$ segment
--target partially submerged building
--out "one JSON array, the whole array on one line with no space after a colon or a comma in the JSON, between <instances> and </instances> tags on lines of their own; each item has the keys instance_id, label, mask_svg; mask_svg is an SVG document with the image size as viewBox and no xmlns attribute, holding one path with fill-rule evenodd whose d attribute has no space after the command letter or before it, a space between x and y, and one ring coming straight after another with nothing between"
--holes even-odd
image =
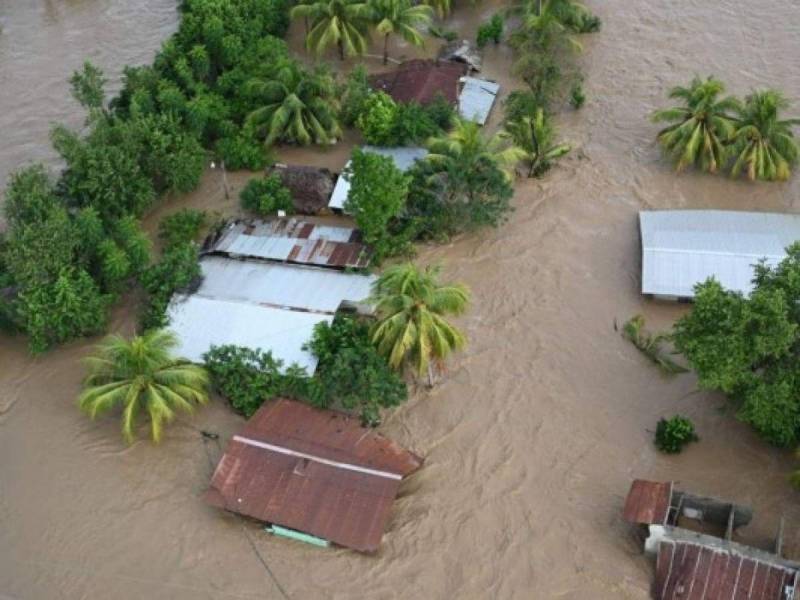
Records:
<instances>
[{"instance_id":1,"label":"partially submerged building","mask_svg":"<svg viewBox=\"0 0 800 600\"><path fill-rule=\"evenodd\" d=\"M364 145L361 150L391 158L396 166L400 171L404 172L411 168L416 161L425 158L429 152L424 148L418 147L381 147ZM336 210L343 210L350 190L350 182L345 172L343 171L338 178L330 200L329 207ZM349 160L345 166L345 171L350 166L351 162Z\"/></svg>"},{"instance_id":2,"label":"partially submerged building","mask_svg":"<svg viewBox=\"0 0 800 600\"><path fill-rule=\"evenodd\" d=\"M686 300L694 298L694 286L713 277L727 289L749 294L753 288L754 266L763 260L767 265L776 266L786 255L785 249L800 238L800 215L757 212L706 210L659 210L639 212L642 258L641 293L665 299Z\"/></svg>"},{"instance_id":3,"label":"partially submerged building","mask_svg":"<svg viewBox=\"0 0 800 600\"><path fill-rule=\"evenodd\" d=\"M179 294L172 298L168 311L170 327L177 335L179 343L176 353L194 362L202 362L204 354L213 346L234 345L269 351L287 367L295 363L311 374L316 369L317 359L303 347L312 337L315 326L323 322L331 323L335 315L342 308L357 310L369 296L375 277L342 271L347 267L361 267L370 259L362 243L350 241L357 237L352 229L318 225L292 219L271 221L235 222L224 229L216 239L209 241L200 262L203 278L198 288L192 294Z\"/></svg>"},{"instance_id":4,"label":"partially submerged building","mask_svg":"<svg viewBox=\"0 0 800 600\"><path fill-rule=\"evenodd\" d=\"M460 115L464 119L474 121L482 125L486 122L499 93L500 87L497 83L484 79L467 76L470 68L465 62L455 62L443 60L413 60L402 63L393 71L372 76L369 83L374 89L386 92L396 101L403 103L416 102L422 105L428 104L438 97L442 97L452 105L457 107Z\"/></svg>"},{"instance_id":5,"label":"partially submerged building","mask_svg":"<svg viewBox=\"0 0 800 600\"><path fill-rule=\"evenodd\" d=\"M308 536L324 545L331 543L364 552L377 551L390 516L392 504L404 478L420 468L422 459L371 429L362 427L358 418L284 399L266 402L230 441L213 475L206 499L211 505L274 525L274 530L295 537Z\"/></svg>"},{"instance_id":6,"label":"partially submerged building","mask_svg":"<svg viewBox=\"0 0 800 600\"><path fill-rule=\"evenodd\" d=\"M732 541L735 531L750 522L753 513L749 508L718 500L676 490L673 483L634 480L626 499L623 515L625 520L640 527L646 536L645 551L656 556L656 573L652 596L657 600L735 600L740 598L766 600L797 600L800 596L800 564L782 557L783 528L781 523L773 548L767 551Z\"/></svg>"},{"instance_id":7,"label":"partially submerged building","mask_svg":"<svg viewBox=\"0 0 800 600\"><path fill-rule=\"evenodd\" d=\"M267 170L267 174L274 174L280 177L282 183L291 193L295 211L300 214L309 215L317 215L327 209L334 186L335 175L328 169L302 165L288 165L279 163L274 165Z\"/></svg>"}]
</instances>

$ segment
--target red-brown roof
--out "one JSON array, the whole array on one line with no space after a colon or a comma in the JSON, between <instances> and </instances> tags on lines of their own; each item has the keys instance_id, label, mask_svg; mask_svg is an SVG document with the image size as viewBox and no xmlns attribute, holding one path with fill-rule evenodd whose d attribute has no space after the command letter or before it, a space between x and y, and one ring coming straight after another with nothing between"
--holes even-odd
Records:
<instances>
[{"instance_id":1,"label":"red-brown roof","mask_svg":"<svg viewBox=\"0 0 800 600\"><path fill-rule=\"evenodd\" d=\"M397 102L405 103L414 102L424 105L430 103L439 95L452 104L456 104L458 100L460 78L467 73L468 68L465 64L447 61L416 59L402 63L392 72L374 75L369 78L370 85L375 89L386 92Z\"/></svg>"},{"instance_id":2,"label":"red-brown roof","mask_svg":"<svg viewBox=\"0 0 800 600\"><path fill-rule=\"evenodd\" d=\"M665 540L659 544L654 595L657 600L736 600L741 599L776 600L792 600L795 596L786 592L791 589L798 584L798 571L790 566L770 561L766 558L757 558L744 555L729 549L683 541Z\"/></svg>"},{"instance_id":3,"label":"red-brown roof","mask_svg":"<svg viewBox=\"0 0 800 600\"><path fill-rule=\"evenodd\" d=\"M643 524L666 524L672 493L672 482L654 482L638 479L633 481L625 503L623 518L630 523Z\"/></svg>"},{"instance_id":4,"label":"red-brown roof","mask_svg":"<svg viewBox=\"0 0 800 600\"><path fill-rule=\"evenodd\" d=\"M358 419L338 412L316 409L304 404L284 399L265 403L230 442L213 476L206 498L210 504L254 518L304 532L359 551L371 552L377 550L390 515L391 506L403 478L419 468L423 460L385 437L361 426Z\"/></svg>"}]
</instances>

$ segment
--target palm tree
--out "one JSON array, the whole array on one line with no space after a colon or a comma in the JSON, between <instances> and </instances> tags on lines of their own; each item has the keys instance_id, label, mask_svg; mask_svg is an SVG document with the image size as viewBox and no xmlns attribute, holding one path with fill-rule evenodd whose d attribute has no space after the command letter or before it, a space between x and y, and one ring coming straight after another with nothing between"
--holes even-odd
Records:
<instances>
[{"instance_id":1,"label":"palm tree","mask_svg":"<svg viewBox=\"0 0 800 600\"><path fill-rule=\"evenodd\" d=\"M361 55L365 53L367 48L367 31L370 13L367 4L361 0L321 0L312 4L303 4L295 6L290 13L292 18L306 18L311 20L312 26L306 37L306 43L308 50L321 54L328 46L335 44L338 48L341 61L347 56Z\"/></svg>"},{"instance_id":2,"label":"palm tree","mask_svg":"<svg viewBox=\"0 0 800 600\"><path fill-rule=\"evenodd\" d=\"M750 180L785 180L789 178L792 166L797 164L800 148L791 128L800 123L800 119L779 120L779 111L788 108L789 104L779 91L767 90L755 92L747 97L744 105L740 109L732 150L736 159L731 171L731 176L738 177L744 170Z\"/></svg>"},{"instance_id":3,"label":"palm tree","mask_svg":"<svg viewBox=\"0 0 800 600\"><path fill-rule=\"evenodd\" d=\"M529 164L528 177L539 176L549 169L551 162L567 154L572 148L567 144L556 144L554 140L556 132L554 127L546 117L542 108L538 108L532 116L526 116L507 124L502 135L513 141L514 145L523 150L525 154L525 159Z\"/></svg>"},{"instance_id":4,"label":"palm tree","mask_svg":"<svg viewBox=\"0 0 800 600\"><path fill-rule=\"evenodd\" d=\"M439 18L442 19L446 17L450 13L451 9L451 0L423 0L424 4L434 9Z\"/></svg>"},{"instance_id":5,"label":"palm tree","mask_svg":"<svg viewBox=\"0 0 800 600\"><path fill-rule=\"evenodd\" d=\"M466 287L460 284L444 285L438 282L440 270L437 266L422 270L409 263L388 268L373 285L373 299L378 320L372 331L372 340L380 354L386 357L390 366L398 371L410 365L419 377L427 373L429 384L433 385L433 369L441 369L444 361L450 354L465 347L467 342L464 334L446 320L445 316L462 314L468 306L470 295Z\"/></svg>"},{"instance_id":6,"label":"palm tree","mask_svg":"<svg viewBox=\"0 0 800 600\"><path fill-rule=\"evenodd\" d=\"M501 134L496 134L488 139L483 136L479 125L471 120L457 119L454 128L443 137L433 138L428 142L429 153L426 160L439 167L470 171L479 168L481 164L490 163L495 165L502 170L507 179L513 179L513 170L517 163L525 158L525 151L513 144L509 144L508 137Z\"/></svg>"},{"instance_id":7,"label":"palm tree","mask_svg":"<svg viewBox=\"0 0 800 600\"><path fill-rule=\"evenodd\" d=\"M719 95L725 90L723 82L711 77L704 81L695 76L689 87L674 87L668 97L682 100L685 105L657 111L651 116L654 122L673 122L669 126L659 132L657 139L674 161L678 172L690 165L695 165L702 170L713 173L723 166L727 158L726 144L730 141L736 131L731 113L739 109L739 103L734 97L727 97L720 100Z\"/></svg>"},{"instance_id":8,"label":"palm tree","mask_svg":"<svg viewBox=\"0 0 800 600\"><path fill-rule=\"evenodd\" d=\"M293 62L280 69L272 80L255 79L247 83L247 92L265 102L263 106L250 113L245 120L247 129L259 137L264 137L266 146L279 141L304 145L334 143L341 132L337 117L339 104L334 80L328 72L320 67L310 73Z\"/></svg>"},{"instance_id":9,"label":"palm tree","mask_svg":"<svg viewBox=\"0 0 800 600\"><path fill-rule=\"evenodd\" d=\"M134 429L137 417L142 410L146 410L151 422L152 439L157 442L161 439L163 425L173 420L177 411L192 412L195 405L207 403L209 378L205 370L184 360L175 358L170 354L177 344L175 334L164 330L152 330L142 335L127 340L117 335L111 335L98 345L93 355L85 359L88 369L84 384L85 389L78 398L79 407L93 418L113 408L122 407L122 434L129 443L134 439Z\"/></svg>"},{"instance_id":10,"label":"palm tree","mask_svg":"<svg viewBox=\"0 0 800 600\"><path fill-rule=\"evenodd\" d=\"M433 10L429 6L422 4L414 6L409 0L369 0L369 7L372 12L371 18L378 33L384 36L383 64L388 64L388 44L391 34L398 34L408 42L416 46L424 46L424 41L419 29L430 24L432 20Z\"/></svg>"}]
</instances>

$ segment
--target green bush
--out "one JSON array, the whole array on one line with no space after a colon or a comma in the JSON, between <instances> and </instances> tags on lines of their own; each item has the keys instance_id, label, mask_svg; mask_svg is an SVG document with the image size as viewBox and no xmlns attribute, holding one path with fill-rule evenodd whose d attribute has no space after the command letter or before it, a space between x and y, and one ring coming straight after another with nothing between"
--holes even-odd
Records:
<instances>
[{"instance_id":1,"label":"green bush","mask_svg":"<svg viewBox=\"0 0 800 600\"><path fill-rule=\"evenodd\" d=\"M357 125L367 143L380 146L388 146L395 145L395 123L397 118L398 106L390 96L383 92L376 92L369 95L364 103L363 109L357 120Z\"/></svg>"},{"instance_id":2,"label":"green bush","mask_svg":"<svg viewBox=\"0 0 800 600\"><path fill-rule=\"evenodd\" d=\"M282 183L278 175L273 174L262 178L250 179L241 192L240 197L241 204L244 209L262 216L275 215L280 209L289 214L294 213L294 208L291 193Z\"/></svg>"},{"instance_id":3,"label":"green bush","mask_svg":"<svg viewBox=\"0 0 800 600\"><path fill-rule=\"evenodd\" d=\"M294 365L284 369L282 361L273 358L272 353L229 345L212 347L204 356L205 365L211 377L216 390L228 400L235 411L247 418L251 417L264 402L278 396L306 398L313 395L311 389L315 386L310 381L305 371Z\"/></svg>"},{"instance_id":4,"label":"green bush","mask_svg":"<svg viewBox=\"0 0 800 600\"><path fill-rule=\"evenodd\" d=\"M573 86L570 92L570 103L573 108L577 110L583 107L587 98L583 89L582 81L577 81Z\"/></svg>"},{"instance_id":5,"label":"green bush","mask_svg":"<svg viewBox=\"0 0 800 600\"><path fill-rule=\"evenodd\" d=\"M495 14L488 22L481 24L477 32L477 44L479 48L483 48L489 41L493 41L495 44L499 44L501 40L503 31L503 17L499 14Z\"/></svg>"},{"instance_id":6,"label":"green bush","mask_svg":"<svg viewBox=\"0 0 800 600\"><path fill-rule=\"evenodd\" d=\"M359 414L364 425L375 426L380 422L380 409L399 405L407 399L407 389L403 380L390 369L385 359L378 354L370 338L370 323L355 317L342 314L337 316L332 324L320 323L315 328L313 337L307 348L319 359L316 375L322 395L316 402L324 407L335 406Z\"/></svg>"},{"instance_id":7,"label":"green bush","mask_svg":"<svg viewBox=\"0 0 800 600\"><path fill-rule=\"evenodd\" d=\"M167 310L170 300L175 293L189 290L200 279L202 274L199 262L197 245L190 243L184 243L166 249L159 262L146 269L140 278L140 282L147 295L146 301L140 320L142 330L161 328L168 326Z\"/></svg>"},{"instance_id":8,"label":"green bush","mask_svg":"<svg viewBox=\"0 0 800 600\"><path fill-rule=\"evenodd\" d=\"M355 125L360 115L364 112L368 99L373 92L368 82L368 78L366 68L362 65L357 65L348 75L342 93L342 100L339 118L342 124L349 127Z\"/></svg>"},{"instance_id":9,"label":"green bush","mask_svg":"<svg viewBox=\"0 0 800 600\"><path fill-rule=\"evenodd\" d=\"M415 102L398 104L389 96L381 91L367 97L357 121L357 125L367 143L379 146L401 146L425 142L429 138L440 134L451 127L456 116L455 108L439 94L428 106L422 106Z\"/></svg>"},{"instance_id":10,"label":"green bush","mask_svg":"<svg viewBox=\"0 0 800 600\"><path fill-rule=\"evenodd\" d=\"M207 215L205 211L189 208L185 208L163 218L159 224L158 231L159 238L163 241L165 248L170 248L175 246L192 242L197 242L200 234L207 221Z\"/></svg>"},{"instance_id":11,"label":"green bush","mask_svg":"<svg viewBox=\"0 0 800 600\"><path fill-rule=\"evenodd\" d=\"M220 139L215 146L216 153L225 164L226 168L232 170L245 169L255 171L262 169L269 163L269 158L262 143L247 135L240 133L236 135Z\"/></svg>"},{"instance_id":12,"label":"green bush","mask_svg":"<svg viewBox=\"0 0 800 600\"><path fill-rule=\"evenodd\" d=\"M657 448L661 451L667 453L680 453L686 445L699 439L695 432L694 426L690 419L679 415L676 415L669 419L660 419L657 426L654 442Z\"/></svg>"}]
</instances>

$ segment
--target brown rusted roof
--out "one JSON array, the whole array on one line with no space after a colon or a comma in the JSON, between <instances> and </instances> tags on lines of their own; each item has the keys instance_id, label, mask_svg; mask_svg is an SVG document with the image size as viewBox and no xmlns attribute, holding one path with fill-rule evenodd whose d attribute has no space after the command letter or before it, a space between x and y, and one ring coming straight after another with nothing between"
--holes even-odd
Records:
<instances>
[{"instance_id":1,"label":"brown rusted roof","mask_svg":"<svg viewBox=\"0 0 800 600\"><path fill-rule=\"evenodd\" d=\"M293 218L264 221L258 220L236 221L230 224L206 252L228 256L264 259L298 264L345 268L364 268L369 264L370 254L365 244L361 242L360 232L355 228L323 225Z\"/></svg>"},{"instance_id":2,"label":"brown rusted roof","mask_svg":"<svg viewBox=\"0 0 800 600\"><path fill-rule=\"evenodd\" d=\"M264 521L304 532L359 551L370 552L377 550L390 515L391 506L403 478L419 468L423 460L385 437L361 426L358 419L338 412L316 409L301 403L284 399L266 402L230 442L213 476L206 500L212 505Z\"/></svg>"},{"instance_id":3,"label":"brown rusted roof","mask_svg":"<svg viewBox=\"0 0 800 600\"><path fill-rule=\"evenodd\" d=\"M369 81L373 89L386 92L397 102L405 103L414 102L424 105L430 103L439 95L449 102L455 105L458 101L460 78L467 73L468 68L466 64L440 60L432 60L416 59L400 64L395 71L370 76Z\"/></svg>"},{"instance_id":4,"label":"brown rusted roof","mask_svg":"<svg viewBox=\"0 0 800 600\"><path fill-rule=\"evenodd\" d=\"M625 503L623 518L630 523L643 524L666 524L672 493L672 482L655 482L637 479L633 481Z\"/></svg>"},{"instance_id":5,"label":"brown rusted roof","mask_svg":"<svg viewBox=\"0 0 800 600\"><path fill-rule=\"evenodd\" d=\"M283 184L291 193L295 210L302 214L314 215L326 209L333 191L335 178L332 172L327 169L301 165L293 165L277 164L268 169L268 173L278 174Z\"/></svg>"},{"instance_id":6,"label":"brown rusted roof","mask_svg":"<svg viewBox=\"0 0 800 600\"><path fill-rule=\"evenodd\" d=\"M765 557L750 557L725 547L715 547L686 541L664 540L659 544L654 595L657 600L734 600L741 599L776 600L792 600L795 596L786 592L798 584L798 570L778 561L772 562Z\"/></svg>"}]
</instances>

